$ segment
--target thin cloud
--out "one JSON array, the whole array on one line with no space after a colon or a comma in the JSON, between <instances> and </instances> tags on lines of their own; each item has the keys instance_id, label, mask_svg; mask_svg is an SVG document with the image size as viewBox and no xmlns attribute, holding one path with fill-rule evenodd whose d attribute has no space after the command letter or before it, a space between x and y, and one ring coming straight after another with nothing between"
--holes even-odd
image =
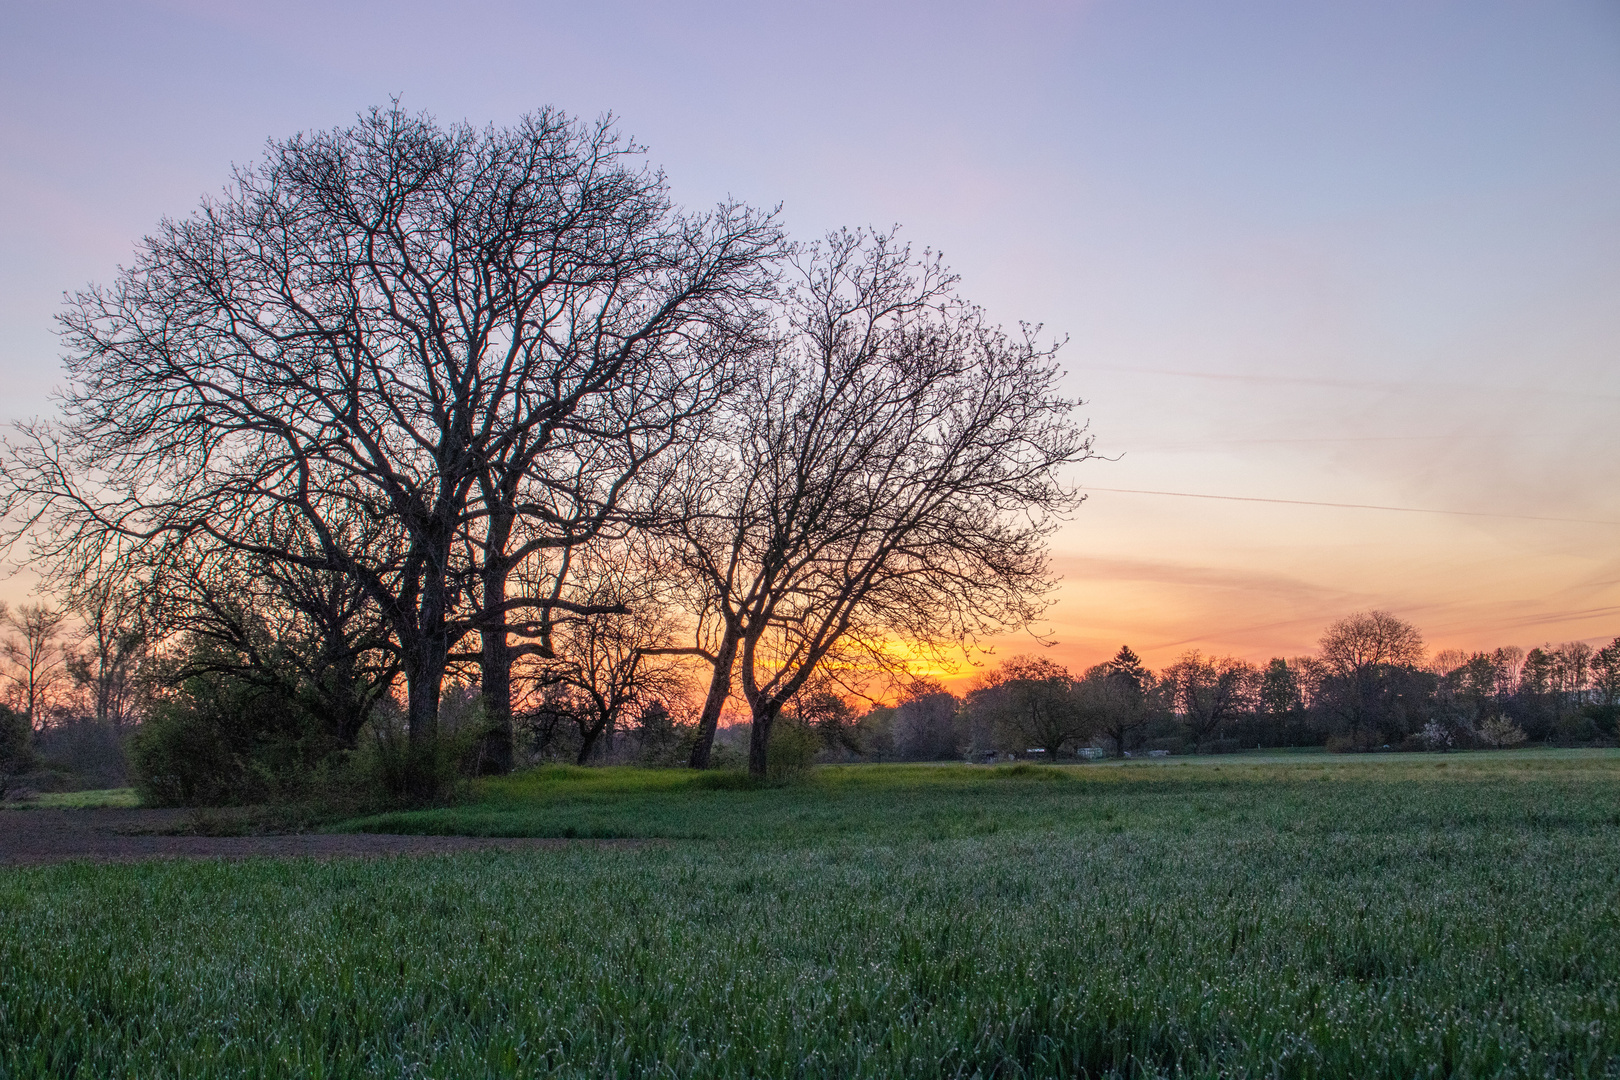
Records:
<instances>
[{"instance_id":1,"label":"thin cloud","mask_svg":"<svg viewBox=\"0 0 1620 1080\"><path fill-rule=\"evenodd\" d=\"M1194 566L1168 561L1076 556L1061 556L1053 560L1064 574L1065 583L1071 584L1077 581L1138 581L1180 586L1187 586L1341 599L1343 594L1288 575L1231 568Z\"/></svg>"},{"instance_id":2,"label":"thin cloud","mask_svg":"<svg viewBox=\"0 0 1620 1080\"><path fill-rule=\"evenodd\" d=\"M1586 519L1518 514L1393 506L1377 504L1353 504L1323 501L1224 495L1144 489L1129 489L1088 486L1085 491L1203 499L1208 500L1305 506L1468 517L1507 519L1620 527L1620 521L1600 519Z\"/></svg>"}]
</instances>

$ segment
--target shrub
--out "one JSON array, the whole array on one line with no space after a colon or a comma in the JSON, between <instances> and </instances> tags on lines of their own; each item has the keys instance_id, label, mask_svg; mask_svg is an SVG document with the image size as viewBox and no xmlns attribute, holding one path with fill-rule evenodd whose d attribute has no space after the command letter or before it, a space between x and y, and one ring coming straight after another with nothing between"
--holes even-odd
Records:
<instances>
[{"instance_id":1,"label":"shrub","mask_svg":"<svg viewBox=\"0 0 1620 1080\"><path fill-rule=\"evenodd\" d=\"M214 806L257 801L256 792L247 791L250 774L242 760L227 718L187 695L156 703L132 742L130 763L135 786L145 806Z\"/></svg>"},{"instance_id":2,"label":"shrub","mask_svg":"<svg viewBox=\"0 0 1620 1080\"><path fill-rule=\"evenodd\" d=\"M78 786L95 789L122 787L128 784L127 746L124 734L111 724L98 722L89 716L66 716L34 736L34 758L40 763L72 775Z\"/></svg>"},{"instance_id":3,"label":"shrub","mask_svg":"<svg viewBox=\"0 0 1620 1080\"><path fill-rule=\"evenodd\" d=\"M368 724L346 777L348 790L328 793L327 803L347 794L348 801L388 807L435 805L457 800L469 791L467 763L476 756L482 730L474 724L442 731L435 738L411 743L402 725L379 718Z\"/></svg>"},{"instance_id":4,"label":"shrub","mask_svg":"<svg viewBox=\"0 0 1620 1080\"><path fill-rule=\"evenodd\" d=\"M767 752L767 778L776 782L787 782L806 776L823 743L818 733L806 725L784 718L776 722Z\"/></svg>"},{"instance_id":5,"label":"shrub","mask_svg":"<svg viewBox=\"0 0 1620 1080\"><path fill-rule=\"evenodd\" d=\"M168 696L155 702L130 745L130 772L144 804L156 806L219 806L318 801L344 769L345 752L294 699L274 685L265 685L231 673L214 671L188 677Z\"/></svg>"}]
</instances>

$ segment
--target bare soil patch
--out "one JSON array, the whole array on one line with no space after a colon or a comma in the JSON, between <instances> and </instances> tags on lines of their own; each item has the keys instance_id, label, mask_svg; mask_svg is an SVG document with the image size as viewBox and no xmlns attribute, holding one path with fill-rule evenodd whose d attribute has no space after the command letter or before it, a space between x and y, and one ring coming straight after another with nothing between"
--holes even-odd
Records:
<instances>
[{"instance_id":1,"label":"bare soil patch","mask_svg":"<svg viewBox=\"0 0 1620 1080\"><path fill-rule=\"evenodd\" d=\"M59 809L0 810L0 866L36 865L66 861L122 862L169 858L208 858L303 857L326 858L440 854L488 850L528 850L586 843L615 843L610 841L370 834L315 834L231 836L182 835L193 820L190 810L114 809Z\"/></svg>"}]
</instances>

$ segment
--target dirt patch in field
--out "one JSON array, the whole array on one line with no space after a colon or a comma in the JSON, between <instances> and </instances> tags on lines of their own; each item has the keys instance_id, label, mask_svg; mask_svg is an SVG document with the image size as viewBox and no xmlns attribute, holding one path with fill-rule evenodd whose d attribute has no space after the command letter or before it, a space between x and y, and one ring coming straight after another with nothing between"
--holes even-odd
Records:
<instances>
[{"instance_id":1,"label":"dirt patch in field","mask_svg":"<svg viewBox=\"0 0 1620 1080\"><path fill-rule=\"evenodd\" d=\"M138 809L0 810L0 866L34 865L74 860L120 862L168 858L201 858L304 857L326 858L437 854L491 850L523 851L567 845L629 843L636 841L590 841L532 838L497 838L371 834L316 834L229 836L174 835L187 832L194 819L190 811Z\"/></svg>"}]
</instances>

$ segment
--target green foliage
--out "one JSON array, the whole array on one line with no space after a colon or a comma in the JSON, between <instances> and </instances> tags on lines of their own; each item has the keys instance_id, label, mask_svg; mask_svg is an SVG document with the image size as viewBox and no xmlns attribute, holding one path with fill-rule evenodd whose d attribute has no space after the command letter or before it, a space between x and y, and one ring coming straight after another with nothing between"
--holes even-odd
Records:
<instances>
[{"instance_id":1,"label":"green foliage","mask_svg":"<svg viewBox=\"0 0 1620 1080\"><path fill-rule=\"evenodd\" d=\"M735 791L705 789L699 772L547 769L481 785L479 806L615 823L625 835L651 835L678 821L721 839L412 859L74 865L11 871L0 879L0 1075L372 1076L1305 1077L1609 1077L1620 1063L1620 930L1612 895L1620 867L1620 757L1610 752L1535 752L1143 763L1032 770L925 767L820 768L803 785Z\"/></svg>"},{"instance_id":2,"label":"green foliage","mask_svg":"<svg viewBox=\"0 0 1620 1080\"><path fill-rule=\"evenodd\" d=\"M376 722L367 726L358 752L344 763L348 789L354 798L382 805L402 806L442 804L457 801L468 789L469 762L475 755L485 729L480 720L413 743L399 727ZM329 793L326 803L334 802Z\"/></svg>"},{"instance_id":3,"label":"green foliage","mask_svg":"<svg viewBox=\"0 0 1620 1080\"><path fill-rule=\"evenodd\" d=\"M231 737L241 734L236 712L216 709L185 695L162 701L152 708L131 746L131 770L142 801L149 806L221 805L245 796L250 802L257 793L246 788L252 773L238 752L251 749L251 741Z\"/></svg>"},{"instance_id":4,"label":"green foliage","mask_svg":"<svg viewBox=\"0 0 1620 1080\"><path fill-rule=\"evenodd\" d=\"M336 750L292 700L270 688L227 672L207 672L187 678L174 693L154 704L132 743L130 761L135 785L144 803L153 806L219 806L295 800L306 795L316 772Z\"/></svg>"},{"instance_id":5,"label":"green foliage","mask_svg":"<svg viewBox=\"0 0 1620 1080\"><path fill-rule=\"evenodd\" d=\"M433 805L455 800L463 791L485 720L476 706L438 737L408 741L397 718L378 710L350 746L338 737L331 723L310 706L309 690L295 675L248 668L237 654L210 640L193 639L175 665L190 674L152 706L131 745L130 766L136 788L145 806L213 807L276 804L316 808L329 817L392 806Z\"/></svg>"},{"instance_id":6,"label":"green foliage","mask_svg":"<svg viewBox=\"0 0 1620 1080\"><path fill-rule=\"evenodd\" d=\"M822 750L824 743L823 735L810 725L783 716L775 723L768 748L766 778L773 782L786 783L800 780L807 775L818 753Z\"/></svg>"},{"instance_id":7,"label":"green foliage","mask_svg":"<svg viewBox=\"0 0 1620 1080\"><path fill-rule=\"evenodd\" d=\"M140 805L138 794L134 788L108 789L45 793L30 801L31 806L43 809L133 808Z\"/></svg>"}]
</instances>

